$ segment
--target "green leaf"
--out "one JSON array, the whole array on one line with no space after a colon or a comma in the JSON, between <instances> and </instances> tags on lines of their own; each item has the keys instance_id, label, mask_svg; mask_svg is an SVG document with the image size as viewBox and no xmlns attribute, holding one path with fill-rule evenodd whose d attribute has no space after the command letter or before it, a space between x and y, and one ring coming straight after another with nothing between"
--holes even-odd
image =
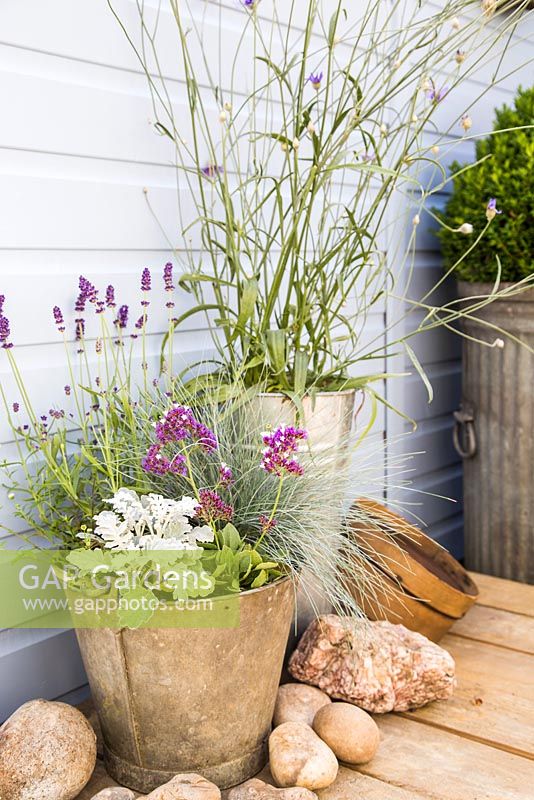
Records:
<instances>
[{"instance_id":1,"label":"green leaf","mask_svg":"<svg viewBox=\"0 0 534 800\"><path fill-rule=\"evenodd\" d=\"M265 570L261 570L251 584L252 588L259 588L267 582L268 578L268 574Z\"/></svg>"},{"instance_id":2,"label":"green leaf","mask_svg":"<svg viewBox=\"0 0 534 800\"><path fill-rule=\"evenodd\" d=\"M81 572L88 572L93 570L97 567L102 565L109 566L110 562L110 554L100 549L91 550L85 549L78 549L70 552L65 560L77 567Z\"/></svg>"},{"instance_id":3,"label":"green leaf","mask_svg":"<svg viewBox=\"0 0 534 800\"><path fill-rule=\"evenodd\" d=\"M296 394L301 396L305 393L307 381L309 359L309 355L303 351L298 351L295 353L294 364L294 390Z\"/></svg>"},{"instance_id":4,"label":"green leaf","mask_svg":"<svg viewBox=\"0 0 534 800\"><path fill-rule=\"evenodd\" d=\"M230 523L228 523L218 535L221 542L228 547L234 552L238 551L242 545L242 540L240 535L235 526Z\"/></svg>"},{"instance_id":5,"label":"green leaf","mask_svg":"<svg viewBox=\"0 0 534 800\"><path fill-rule=\"evenodd\" d=\"M407 342L404 342L405 349L411 361L421 378L427 390L429 405L433 399L433 388L427 375L424 369L412 348L408 344Z\"/></svg>"},{"instance_id":6,"label":"green leaf","mask_svg":"<svg viewBox=\"0 0 534 800\"><path fill-rule=\"evenodd\" d=\"M119 615L119 619L122 626L132 629L136 629L147 623L153 615L154 611L150 609L149 605L151 601L155 600L155 596L152 591L141 586L137 587L127 592L121 593L121 599L125 600L125 604L120 606Z\"/></svg>"},{"instance_id":7,"label":"green leaf","mask_svg":"<svg viewBox=\"0 0 534 800\"><path fill-rule=\"evenodd\" d=\"M267 348L272 368L281 382L288 388L286 373L287 366L286 353L286 332L282 330L277 329L266 331L266 338Z\"/></svg>"},{"instance_id":8,"label":"green leaf","mask_svg":"<svg viewBox=\"0 0 534 800\"><path fill-rule=\"evenodd\" d=\"M257 280L252 278L245 281L239 300L239 312L236 324L236 328L231 338L233 340L241 333L245 331L245 326L249 319L253 315L258 294L258 284Z\"/></svg>"}]
</instances>

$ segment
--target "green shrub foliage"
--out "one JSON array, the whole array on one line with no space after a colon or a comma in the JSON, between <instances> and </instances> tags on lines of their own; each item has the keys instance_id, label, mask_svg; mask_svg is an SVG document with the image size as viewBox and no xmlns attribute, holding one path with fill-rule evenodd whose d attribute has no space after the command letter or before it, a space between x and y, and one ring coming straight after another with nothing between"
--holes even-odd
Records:
<instances>
[{"instance_id":1,"label":"green shrub foliage","mask_svg":"<svg viewBox=\"0 0 534 800\"><path fill-rule=\"evenodd\" d=\"M443 219L451 228L457 228L465 222L471 223L474 229L472 239L478 236L487 223L485 211L489 199L495 197L502 214L495 217L476 248L460 263L455 272L458 278L471 282L489 282L495 279L498 270L497 255L501 261L503 281L516 282L534 272L534 130L530 128L492 135L477 142L476 149L477 160L490 156L484 161L454 178L454 191L447 204ZM534 124L534 87L527 89L519 89L513 107L504 106L496 111L494 132ZM438 232L447 268L451 268L466 250L466 237L460 233L453 233L444 227ZM454 173L463 166L455 162L451 168Z\"/></svg>"}]
</instances>

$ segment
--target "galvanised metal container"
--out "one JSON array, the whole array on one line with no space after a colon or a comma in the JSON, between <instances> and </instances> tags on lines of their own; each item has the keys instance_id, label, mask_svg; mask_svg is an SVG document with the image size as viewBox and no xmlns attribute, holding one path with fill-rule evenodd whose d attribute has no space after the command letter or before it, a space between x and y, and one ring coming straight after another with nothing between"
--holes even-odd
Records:
<instances>
[{"instance_id":1,"label":"galvanised metal container","mask_svg":"<svg viewBox=\"0 0 534 800\"><path fill-rule=\"evenodd\" d=\"M534 354L525 347L505 337L498 329L507 331L530 347L534 349L534 289L509 298L496 301L477 313L480 318L496 327L489 328L473 319L463 320L462 329L466 335L490 343L503 339L495 346L487 347L465 338L463 345L463 373L462 408L456 413L455 446L464 460L465 559L467 568L489 574L534 584L534 493L532 484L534 473ZM492 285L460 282L459 288L460 297L472 299L491 293Z\"/></svg>"},{"instance_id":2,"label":"galvanised metal container","mask_svg":"<svg viewBox=\"0 0 534 800\"><path fill-rule=\"evenodd\" d=\"M94 701L102 725L105 763L109 773L117 782L145 794L167 782L177 773L196 772L224 788L241 783L259 772L267 762L267 744L294 606L294 584L289 576L271 585L239 594L240 607L239 626L234 628L172 629L78 629L77 634ZM213 603L227 603L228 598L216 598Z\"/></svg>"}]
</instances>

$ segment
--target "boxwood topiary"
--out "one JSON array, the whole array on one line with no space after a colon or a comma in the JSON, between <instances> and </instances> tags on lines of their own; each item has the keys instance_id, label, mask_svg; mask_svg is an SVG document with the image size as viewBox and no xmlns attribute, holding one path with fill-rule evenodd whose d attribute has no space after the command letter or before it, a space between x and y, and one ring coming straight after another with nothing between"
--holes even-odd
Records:
<instances>
[{"instance_id":1,"label":"boxwood topiary","mask_svg":"<svg viewBox=\"0 0 534 800\"><path fill-rule=\"evenodd\" d=\"M473 225L471 240L478 236L487 223L485 211L489 199L495 197L502 214L495 217L476 248L468 254L454 272L459 279L471 282L491 282L497 275L497 255L502 265L501 280L515 282L534 272L534 129L523 129L492 135L476 143L477 160L489 156L484 162L466 171L454 178L454 187L442 218L447 225L455 229L467 222ZM505 105L496 111L494 130L498 131L534 124L534 87L526 90L519 89L512 108ZM469 245L465 235L440 228L438 233L447 267L451 267L462 255ZM454 173L463 167L456 161L451 168Z\"/></svg>"}]
</instances>

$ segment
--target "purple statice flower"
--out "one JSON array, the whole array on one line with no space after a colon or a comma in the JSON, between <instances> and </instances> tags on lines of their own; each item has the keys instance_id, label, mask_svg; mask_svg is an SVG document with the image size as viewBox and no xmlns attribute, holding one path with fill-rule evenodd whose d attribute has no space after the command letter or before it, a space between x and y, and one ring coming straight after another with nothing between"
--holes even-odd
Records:
<instances>
[{"instance_id":1,"label":"purple statice flower","mask_svg":"<svg viewBox=\"0 0 534 800\"><path fill-rule=\"evenodd\" d=\"M144 268L141 279L141 290L144 294L144 297L140 304L144 307L149 307L149 301L146 297L146 295L151 289L151 274L149 268Z\"/></svg>"},{"instance_id":2,"label":"purple statice flower","mask_svg":"<svg viewBox=\"0 0 534 800\"><path fill-rule=\"evenodd\" d=\"M18 413L18 412L20 408L20 404L17 402L13 402L12 406L13 410L14 413Z\"/></svg>"},{"instance_id":3,"label":"purple statice flower","mask_svg":"<svg viewBox=\"0 0 534 800\"><path fill-rule=\"evenodd\" d=\"M218 445L215 435L212 431L194 417L191 409L178 405L169 410L162 419L156 425L156 437L163 444L182 441L190 439L196 442L207 452L211 452L217 449Z\"/></svg>"},{"instance_id":4,"label":"purple statice flower","mask_svg":"<svg viewBox=\"0 0 534 800\"><path fill-rule=\"evenodd\" d=\"M261 529L262 534L267 534L278 525L276 518L271 518L264 514L259 515L259 521Z\"/></svg>"},{"instance_id":5,"label":"purple statice flower","mask_svg":"<svg viewBox=\"0 0 534 800\"><path fill-rule=\"evenodd\" d=\"M65 385L64 390L66 396L70 396L71 394L71 389L70 385Z\"/></svg>"},{"instance_id":6,"label":"purple statice flower","mask_svg":"<svg viewBox=\"0 0 534 800\"><path fill-rule=\"evenodd\" d=\"M61 310L58 306L54 306L53 312L55 323L59 332L65 332L65 325L63 315Z\"/></svg>"},{"instance_id":7,"label":"purple statice flower","mask_svg":"<svg viewBox=\"0 0 534 800\"><path fill-rule=\"evenodd\" d=\"M128 321L129 309L127 305L123 305L119 308L117 317L114 324L115 324L117 328L122 329L126 329Z\"/></svg>"},{"instance_id":8,"label":"purple statice flower","mask_svg":"<svg viewBox=\"0 0 534 800\"><path fill-rule=\"evenodd\" d=\"M433 85L428 94L428 99L437 104L441 102L445 97L448 93L449 87L445 86L438 90Z\"/></svg>"},{"instance_id":9,"label":"purple statice flower","mask_svg":"<svg viewBox=\"0 0 534 800\"><path fill-rule=\"evenodd\" d=\"M0 295L0 315L2 315L4 303L5 303L5 295L1 294L3 295Z\"/></svg>"},{"instance_id":10,"label":"purple statice flower","mask_svg":"<svg viewBox=\"0 0 534 800\"><path fill-rule=\"evenodd\" d=\"M161 453L162 444L155 444L150 447L141 463L144 470L151 473L161 476L169 474L177 474L183 476L187 474L187 467L185 458L179 454L174 457L172 461L167 457Z\"/></svg>"},{"instance_id":11,"label":"purple statice flower","mask_svg":"<svg viewBox=\"0 0 534 800\"><path fill-rule=\"evenodd\" d=\"M0 343L3 349L10 349L13 345L8 341L10 336L10 324L8 318L1 314L0 315Z\"/></svg>"},{"instance_id":12,"label":"purple statice flower","mask_svg":"<svg viewBox=\"0 0 534 800\"><path fill-rule=\"evenodd\" d=\"M224 462L222 462L219 468L219 484L224 487L228 487L234 482L233 473L230 467Z\"/></svg>"},{"instance_id":13,"label":"purple statice flower","mask_svg":"<svg viewBox=\"0 0 534 800\"><path fill-rule=\"evenodd\" d=\"M486 209L486 216L488 221L492 221L496 215L502 214L502 210L497 210L497 202L496 198L491 198L488 203Z\"/></svg>"},{"instance_id":14,"label":"purple statice flower","mask_svg":"<svg viewBox=\"0 0 534 800\"><path fill-rule=\"evenodd\" d=\"M106 287L106 304L108 308L115 308L116 304L115 299L115 288L111 284Z\"/></svg>"},{"instance_id":15,"label":"purple statice flower","mask_svg":"<svg viewBox=\"0 0 534 800\"><path fill-rule=\"evenodd\" d=\"M224 168L219 165L210 163L201 169L201 171L207 178L214 179L224 173Z\"/></svg>"},{"instance_id":16,"label":"purple statice flower","mask_svg":"<svg viewBox=\"0 0 534 800\"><path fill-rule=\"evenodd\" d=\"M216 491L209 489L202 489L199 493L200 504L195 509L196 516L208 524L217 521L230 521L234 513L234 508L225 502Z\"/></svg>"},{"instance_id":17,"label":"purple statice flower","mask_svg":"<svg viewBox=\"0 0 534 800\"><path fill-rule=\"evenodd\" d=\"M283 477L287 475L303 475L303 467L291 456L298 451L299 442L307 439L308 433L304 430L290 426L282 425L271 432L265 432L262 436L263 442L265 446L260 467L264 470L279 477Z\"/></svg>"},{"instance_id":18,"label":"purple statice flower","mask_svg":"<svg viewBox=\"0 0 534 800\"><path fill-rule=\"evenodd\" d=\"M311 73L310 74L307 80L317 92L321 87L321 83L323 79L323 72Z\"/></svg>"}]
</instances>

